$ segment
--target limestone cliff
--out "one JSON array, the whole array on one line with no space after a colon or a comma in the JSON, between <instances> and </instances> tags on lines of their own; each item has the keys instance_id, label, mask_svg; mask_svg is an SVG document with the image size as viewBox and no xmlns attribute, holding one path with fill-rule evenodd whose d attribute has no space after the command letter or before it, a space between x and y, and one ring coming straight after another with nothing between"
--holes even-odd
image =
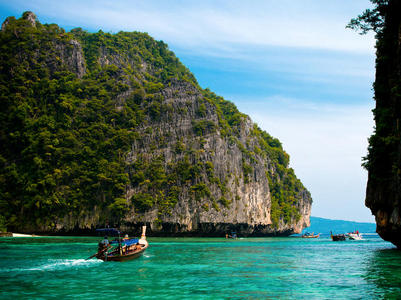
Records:
<instances>
[{"instance_id":1,"label":"limestone cliff","mask_svg":"<svg viewBox=\"0 0 401 300\"><path fill-rule=\"evenodd\" d=\"M9 230L37 232L70 233L90 232L95 227L108 225L121 227L125 231L134 231L143 223L148 223L151 235L199 235L220 236L233 229L242 235L287 235L300 232L308 226L312 202L310 194L296 177L289 165L289 156L283 150L279 141L263 131L230 102L199 86L194 77L178 60L163 42L157 42L146 34L121 32L113 35L101 32L91 34L79 28L67 33L56 25L42 25L32 13L25 13L22 19L8 18L3 24L0 36L3 47L0 59L2 71L1 81L4 103L0 117L0 141L5 147L0 150L0 192L3 199L0 203Z\"/></svg>"},{"instance_id":2,"label":"limestone cliff","mask_svg":"<svg viewBox=\"0 0 401 300\"><path fill-rule=\"evenodd\" d=\"M162 216L157 223L159 208L154 208L142 214L136 212L134 207L127 220L133 223L140 221L151 224L151 230L167 234L171 233L221 235L232 230L237 230L243 235L285 235L300 231L309 224L311 201L309 193L301 188L297 193L296 209L299 213L298 218L294 215L290 222L281 222L273 226L271 219L271 206L272 198L269 185L269 177L277 172L275 164L267 157L260 153L254 153L252 158L248 157L242 146L253 150L259 146L258 138L252 134L256 127L254 123L247 117L243 119L238 127L238 133L235 139L223 136L219 129L194 137L194 123L205 121L212 122L218 129L219 116L213 106L208 103L206 107L207 113L202 117L197 113L204 97L200 90L185 82L176 82L162 91L165 103L172 106L172 111L177 111L184 106L186 113L167 115L141 128L141 135L147 137L138 142L133 144L128 159L129 163L135 162L138 158L152 160L153 157L163 157L165 165L174 164L189 158L190 165L199 165L202 170L199 178L189 184L181 183L182 190L179 195L178 202L169 213ZM204 196L198 197L192 186L205 181L208 191ZM158 139L160 132L164 134L163 144L152 151L152 142ZM131 186L128 190L128 197L144 190L139 186ZM248 162L252 169L251 174L244 174L244 165ZM186 150L177 153L176 148L179 142ZM150 127L152 135L146 134ZM225 203L221 198L226 198Z\"/></svg>"}]
</instances>

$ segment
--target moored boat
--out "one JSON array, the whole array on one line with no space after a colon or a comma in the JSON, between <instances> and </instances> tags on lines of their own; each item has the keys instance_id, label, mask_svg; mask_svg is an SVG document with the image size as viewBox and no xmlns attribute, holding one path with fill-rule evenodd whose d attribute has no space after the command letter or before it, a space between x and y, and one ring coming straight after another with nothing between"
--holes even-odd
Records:
<instances>
[{"instance_id":1,"label":"moored boat","mask_svg":"<svg viewBox=\"0 0 401 300\"><path fill-rule=\"evenodd\" d=\"M354 231L356 232L348 233L348 238L351 240L362 240L362 235L358 232L360 231Z\"/></svg>"},{"instance_id":2,"label":"moored boat","mask_svg":"<svg viewBox=\"0 0 401 300\"><path fill-rule=\"evenodd\" d=\"M346 239L346 238L345 234L339 234L333 235L331 231L331 234L330 234L333 241L345 241Z\"/></svg>"},{"instance_id":3,"label":"moored boat","mask_svg":"<svg viewBox=\"0 0 401 300\"><path fill-rule=\"evenodd\" d=\"M318 238L320 237L320 233L316 235L314 235L314 232L310 233L307 232L300 237L305 238Z\"/></svg>"},{"instance_id":4,"label":"moored boat","mask_svg":"<svg viewBox=\"0 0 401 300\"><path fill-rule=\"evenodd\" d=\"M226 234L226 238L237 239L238 237L237 238L237 233L234 231L232 231L231 234Z\"/></svg>"},{"instance_id":5,"label":"moored boat","mask_svg":"<svg viewBox=\"0 0 401 300\"><path fill-rule=\"evenodd\" d=\"M120 236L120 232L115 229L101 229L97 231L104 232L114 232L119 234L118 238L108 243L107 236L103 241L99 243L98 252L90 257L89 258L95 257L98 259L105 261L128 261L140 257L145 251L149 245L146 239L146 226L142 226L142 234L140 239L127 237L123 239Z\"/></svg>"}]
</instances>

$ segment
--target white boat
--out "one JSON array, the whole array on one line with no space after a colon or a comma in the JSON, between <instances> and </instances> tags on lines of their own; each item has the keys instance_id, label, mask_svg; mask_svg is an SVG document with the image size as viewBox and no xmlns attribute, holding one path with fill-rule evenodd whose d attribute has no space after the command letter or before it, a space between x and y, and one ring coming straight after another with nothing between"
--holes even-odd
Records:
<instances>
[{"instance_id":1,"label":"white boat","mask_svg":"<svg viewBox=\"0 0 401 300\"><path fill-rule=\"evenodd\" d=\"M348 233L348 238L351 240L362 240L362 235L358 232L354 232L352 233Z\"/></svg>"}]
</instances>

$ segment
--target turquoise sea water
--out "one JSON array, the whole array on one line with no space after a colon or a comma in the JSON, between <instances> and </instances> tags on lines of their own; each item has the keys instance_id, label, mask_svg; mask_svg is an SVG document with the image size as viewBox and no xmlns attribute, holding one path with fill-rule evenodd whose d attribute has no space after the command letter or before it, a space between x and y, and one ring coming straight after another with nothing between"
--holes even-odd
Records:
<instances>
[{"instance_id":1,"label":"turquoise sea water","mask_svg":"<svg viewBox=\"0 0 401 300\"><path fill-rule=\"evenodd\" d=\"M103 262L95 259L84 260L96 251L98 238L86 237L46 237L24 238L0 238L0 299L97 299L101 298L120 299L303 299L401 299L401 251L396 250L392 244L383 241L376 235L371 235L360 241L333 242L327 237L317 239L285 238L248 238L233 240L227 240L223 238L148 238L150 245L143 256L139 259L127 262Z\"/></svg>"}]
</instances>

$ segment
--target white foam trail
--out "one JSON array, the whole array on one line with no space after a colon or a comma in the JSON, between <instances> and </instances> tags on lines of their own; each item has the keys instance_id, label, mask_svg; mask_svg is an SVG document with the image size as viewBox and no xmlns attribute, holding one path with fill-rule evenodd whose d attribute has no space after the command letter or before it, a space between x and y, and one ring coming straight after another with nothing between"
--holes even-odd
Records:
<instances>
[{"instance_id":1,"label":"white foam trail","mask_svg":"<svg viewBox=\"0 0 401 300\"><path fill-rule=\"evenodd\" d=\"M57 261L53 263L47 264L39 267L40 270L51 270L64 269L72 267L83 266L89 266L94 264L95 263L99 263L102 261L95 260L75 259L72 259L68 260L63 260Z\"/></svg>"},{"instance_id":2,"label":"white foam trail","mask_svg":"<svg viewBox=\"0 0 401 300\"><path fill-rule=\"evenodd\" d=\"M95 264L102 263L102 261L98 260L73 259L64 259L62 260L51 260L50 259L51 263L49 263L29 268L8 269L4 269L0 270L0 271L4 272L8 272L39 271L65 270L66 269L70 268L83 267L89 267Z\"/></svg>"}]
</instances>

